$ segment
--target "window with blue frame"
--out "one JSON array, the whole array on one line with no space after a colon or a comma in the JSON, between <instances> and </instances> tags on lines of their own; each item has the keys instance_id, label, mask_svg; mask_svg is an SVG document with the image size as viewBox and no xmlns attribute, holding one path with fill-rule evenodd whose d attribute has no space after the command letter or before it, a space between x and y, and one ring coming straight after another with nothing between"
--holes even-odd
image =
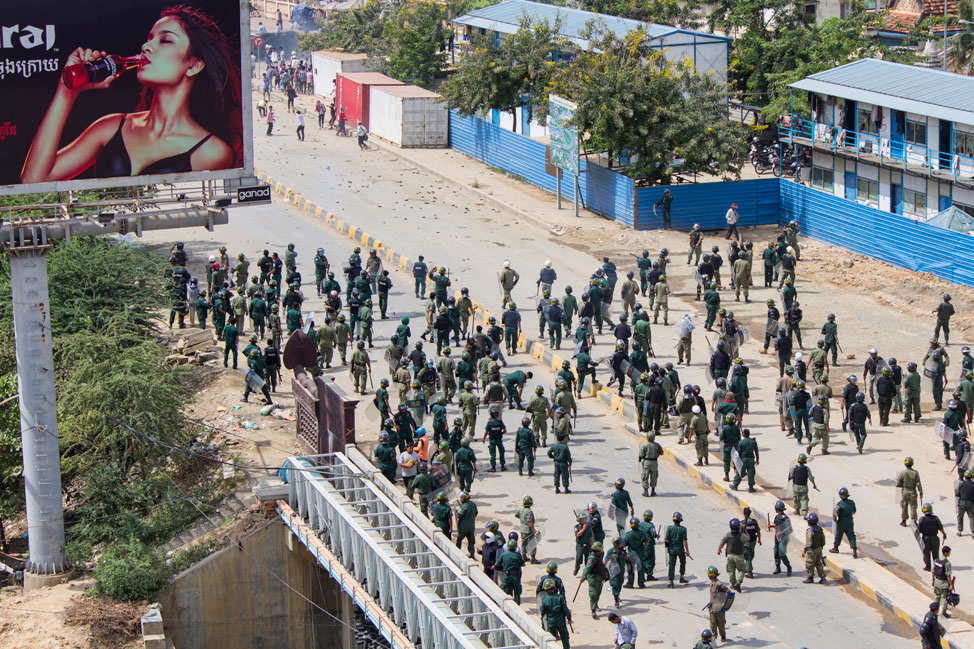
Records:
<instances>
[{"instance_id":1,"label":"window with blue frame","mask_svg":"<svg viewBox=\"0 0 974 649\"><path fill-rule=\"evenodd\" d=\"M857 180L857 189L856 196L857 200L866 202L874 206L878 205L879 186L877 181L859 177Z\"/></svg>"},{"instance_id":2,"label":"window with blue frame","mask_svg":"<svg viewBox=\"0 0 974 649\"><path fill-rule=\"evenodd\" d=\"M918 192L908 189L903 189L903 213L907 214L924 216L926 213L926 194L922 192Z\"/></svg>"},{"instance_id":3,"label":"window with blue frame","mask_svg":"<svg viewBox=\"0 0 974 649\"><path fill-rule=\"evenodd\" d=\"M906 120L906 138L907 143L923 147L927 147L927 126L925 122L921 122Z\"/></svg>"},{"instance_id":4,"label":"window with blue frame","mask_svg":"<svg viewBox=\"0 0 974 649\"><path fill-rule=\"evenodd\" d=\"M823 167L813 166L811 172L811 186L831 192L834 190L834 173L832 169L825 168Z\"/></svg>"}]
</instances>

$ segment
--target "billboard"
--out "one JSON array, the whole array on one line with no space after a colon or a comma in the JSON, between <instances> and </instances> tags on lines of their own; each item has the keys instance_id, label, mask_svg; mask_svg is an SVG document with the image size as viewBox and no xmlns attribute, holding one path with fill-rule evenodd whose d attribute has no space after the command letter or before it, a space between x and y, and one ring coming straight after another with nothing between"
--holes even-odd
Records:
<instances>
[{"instance_id":1,"label":"billboard","mask_svg":"<svg viewBox=\"0 0 974 649\"><path fill-rule=\"evenodd\" d=\"M5 2L0 29L0 195L252 176L253 162L250 101L249 13L243 0L46 0L42 1Z\"/></svg>"},{"instance_id":2,"label":"billboard","mask_svg":"<svg viewBox=\"0 0 974 649\"><path fill-rule=\"evenodd\" d=\"M560 168L567 173L577 176L579 172L578 145L578 128L569 122L574 118L577 108L576 104L555 95L549 95L549 125L550 131L551 163Z\"/></svg>"}]
</instances>

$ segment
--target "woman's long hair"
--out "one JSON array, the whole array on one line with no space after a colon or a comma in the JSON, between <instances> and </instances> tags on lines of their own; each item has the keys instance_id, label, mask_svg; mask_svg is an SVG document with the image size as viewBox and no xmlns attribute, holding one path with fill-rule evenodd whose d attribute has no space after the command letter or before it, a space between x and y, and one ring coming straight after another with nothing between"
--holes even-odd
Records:
<instances>
[{"instance_id":1,"label":"woman's long hair","mask_svg":"<svg viewBox=\"0 0 974 649\"><path fill-rule=\"evenodd\" d=\"M234 59L229 42L214 19L198 9L184 4L165 8L159 18L172 17L179 21L186 32L190 43L188 55L202 61L205 67L195 80L190 96L190 114L201 126L227 143L233 151L233 167L240 167L243 163L242 125L239 62ZM143 88L139 110L146 110L151 106L152 94L150 88Z\"/></svg>"}]
</instances>

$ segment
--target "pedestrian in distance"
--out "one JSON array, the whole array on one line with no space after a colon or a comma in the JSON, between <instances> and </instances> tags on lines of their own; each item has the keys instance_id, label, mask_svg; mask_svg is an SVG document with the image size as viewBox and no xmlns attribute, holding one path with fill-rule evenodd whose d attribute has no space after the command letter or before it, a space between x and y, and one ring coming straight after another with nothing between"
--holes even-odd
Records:
<instances>
[{"instance_id":1,"label":"pedestrian in distance","mask_svg":"<svg viewBox=\"0 0 974 649\"><path fill-rule=\"evenodd\" d=\"M298 124L296 129L297 139L300 141L304 141L305 137L305 119L303 114L301 110L296 110L297 114Z\"/></svg>"},{"instance_id":2,"label":"pedestrian in distance","mask_svg":"<svg viewBox=\"0 0 974 649\"><path fill-rule=\"evenodd\" d=\"M267 125L266 130L266 135L271 137L273 129L275 120L274 113L274 109L273 105L267 105L267 111L265 120Z\"/></svg>"},{"instance_id":3,"label":"pedestrian in distance","mask_svg":"<svg viewBox=\"0 0 974 649\"><path fill-rule=\"evenodd\" d=\"M368 131L362 123L358 120L357 125L356 134L359 148L363 151L367 150Z\"/></svg>"},{"instance_id":4,"label":"pedestrian in distance","mask_svg":"<svg viewBox=\"0 0 974 649\"><path fill-rule=\"evenodd\" d=\"M738 207L738 203L731 203L731 204L725 215L725 220L727 224L727 232L724 239L729 239L733 238L740 243L740 237L737 225L739 218Z\"/></svg>"}]
</instances>

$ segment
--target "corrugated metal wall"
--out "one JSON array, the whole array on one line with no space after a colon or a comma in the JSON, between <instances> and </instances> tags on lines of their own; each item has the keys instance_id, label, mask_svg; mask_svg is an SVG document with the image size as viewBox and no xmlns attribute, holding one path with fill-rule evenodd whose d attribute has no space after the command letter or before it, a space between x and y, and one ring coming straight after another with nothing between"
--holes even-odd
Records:
<instances>
[{"instance_id":1,"label":"corrugated metal wall","mask_svg":"<svg viewBox=\"0 0 974 649\"><path fill-rule=\"evenodd\" d=\"M726 228L724 216L731 202L738 202L741 226L768 225L797 220L805 236L881 260L903 268L930 273L955 283L974 287L974 237L913 221L786 180L763 178L736 182L675 185L669 187L674 197L671 214L673 229L689 230L695 222L705 229ZM556 179L545 171L545 145L476 118L464 118L450 111L450 147L517 176L552 193L556 191ZM632 179L602 167L581 160L580 188L584 205L591 211L633 227L634 211L638 230L659 228L662 220L654 215L653 206L663 194L664 187L635 188ZM563 196L571 200L573 190L571 179L565 178L562 189Z\"/></svg>"},{"instance_id":2,"label":"corrugated metal wall","mask_svg":"<svg viewBox=\"0 0 974 649\"><path fill-rule=\"evenodd\" d=\"M521 135L513 133L483 120L472 117L463 117L450 110L450 147L487 164L519 177L554 194L557 187L556 178L545 171L545 144ZM589 166L586 161L581 160L579 182L583 205L592 211L631 226L633 222L633 204L634 188L632 179L595 165ZM572 177L565 176L562 183L562 196L571 200L573 194Z\"/></svg>"},{"instance_id":3,"label":"corrugated metal wall","mask_svg":"<svg viewBox=\"0 0 974 649\"><path fill-rule=\"evenodd\" d=\"M970 260L974 259L974 238L969 235L913 221L903 217L866 206L789 181L782 180L779 186L781 223L796 219L806 236L887 262L903 268L930 273L949 281L974 287L974 267Z\"/></svg>"},{"instance_id":4,"label":"corrugated metal wall","mask_svg":"<svg viewBox=\"0 0 974 649\"><path fill-rule=\"evenodd\" d=\"M671 208L672 229L687 231L698 222L704 230L726 228L725 214L731 203L738 203L739 226L749 226L773 224L778 222L778 178L745 180L737 182L718 182L637 188L637 230L647 230L662 227L661 213L657 207L655 215L653 209L666 189L670 189L674 199Z\"/></svg>"}]
</instances>

